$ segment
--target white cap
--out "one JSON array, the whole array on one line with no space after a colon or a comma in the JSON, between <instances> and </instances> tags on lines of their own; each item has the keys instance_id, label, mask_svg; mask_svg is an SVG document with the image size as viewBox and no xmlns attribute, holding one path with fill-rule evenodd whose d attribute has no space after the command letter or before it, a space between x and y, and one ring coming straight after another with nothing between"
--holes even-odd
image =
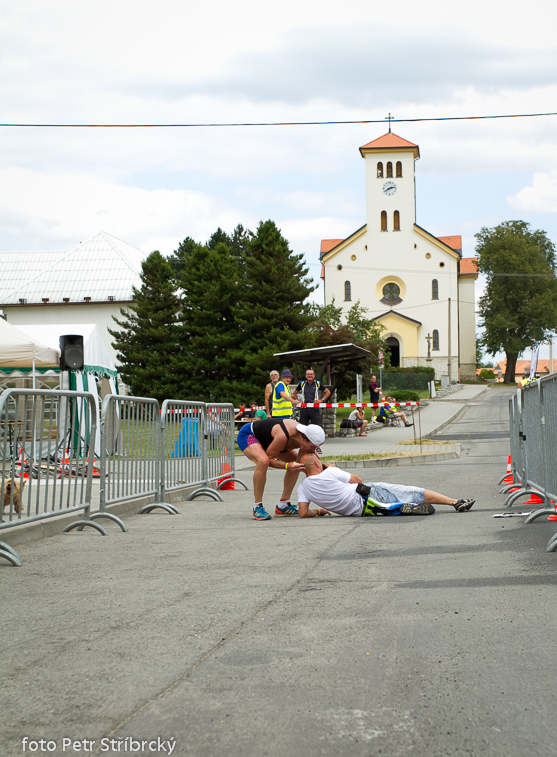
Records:
<instances>
[{"instance_id":1,"label":"white cap","mask_svg":"<svg viewBox=\"0 0 557 757\"><path fill-rule=\"evenodd\" d=\"M307 437L312 444L316 446L320 446L324 442L326 437L323 429L320 425L312 424L306 426L297 422L297 430Z\"/></svg>"}]
</instances>

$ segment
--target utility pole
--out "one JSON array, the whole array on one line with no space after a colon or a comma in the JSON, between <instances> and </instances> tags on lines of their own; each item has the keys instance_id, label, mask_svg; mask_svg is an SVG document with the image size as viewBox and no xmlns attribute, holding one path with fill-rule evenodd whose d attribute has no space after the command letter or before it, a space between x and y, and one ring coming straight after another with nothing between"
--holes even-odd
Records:
<instances>
[{"instance_id":1,"label":"utility pole","mask_svg":"<svg viewBox=\"0 0 557 757\"><path fill-rule=\"evenodd\" d=\"M449 385L451 382L451 369L452 365L451 354L451 300L452 299L448 298L448 367Z\"/></svg>"}]
</instances>

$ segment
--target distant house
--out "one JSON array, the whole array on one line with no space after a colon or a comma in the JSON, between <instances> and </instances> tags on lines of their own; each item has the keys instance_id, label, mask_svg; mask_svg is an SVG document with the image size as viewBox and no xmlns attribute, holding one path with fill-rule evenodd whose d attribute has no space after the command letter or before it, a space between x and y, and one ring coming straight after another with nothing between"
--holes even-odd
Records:
<instances>
[{"instance_id":1,"label":"distant house","mask_svg":"<svg viewBox=\"0 0 557 757\"><path fill-rule=\"evenodd\" d=\"M68 324L68 333L79 332L79 324L96 324L102 339L113 361L117 363L116 355L108 329L117 327L111 316L120 317L120 308L129 306L133 301L133 287L141 288L141 265L146 256L143 252L102 231L71 250L60 251L0 252L0 263L2 274L0 281L0 305L9 323L15 326L34 324Z\"/></svg>"},{"instance_id":2,"label":"distant house","mask_svg":"<svg viewBox=\"0 0 557 757\"><path fill-rule=\"evenodd\" d=\"M516 383L520 383L525 378L529 376L531 363L530 360L517 360L514 379ZM550 361L548 360L539 359L536 368L536 377L541 377L557 372L557 359L553 360L553 366L551 371L550 368ZM500 372L500 379L498 375L497 377L499 381L503 381L506 369L506 359L497 363L497 368Z\"/></svg>"}]
</instances>

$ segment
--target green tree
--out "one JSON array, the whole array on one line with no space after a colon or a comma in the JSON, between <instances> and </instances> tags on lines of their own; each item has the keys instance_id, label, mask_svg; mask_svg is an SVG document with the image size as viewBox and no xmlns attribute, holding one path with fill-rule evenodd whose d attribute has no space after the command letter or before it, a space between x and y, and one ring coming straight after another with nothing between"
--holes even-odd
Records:
<instances>
[{"instance_id":1,"label":"green tree","mask_svg":"<svg viewBox=\"0 0 557 757\"><path fill-rule=\"evenodd\" d=\"M484 228L476 235L479 272L486 274L487 280L485 291L479 301L479 313L485 329L481 344L490 355L504 350L507 360L505 383L513 383L517 358L524 349L547 338L557 326L557 295L555 247L543 230L531 231L528 223L521 221L506 221L491 229Z\"/></svg>"},{"instance_id":2,"label":"green tree","mask_svg":"<svg viewBox=\"0 0 557 757\"><path fill-rule=\"evenodd\" d=\"M178 367L180 356L179 352L180 332L179 319L180 303L173 280L173 272L170 263L156 250L143 262L141 277L142 285L140 289L133 288L134 301L127 310L121 309L122 320L112 317L121 330L108 330L114 338L113 346L121 364L120 372L125 383L129 385L133 394L137 396L153 397L161 401L168 398L180 398L180 389Z\"/></svg>"},{"instance_id":3,"label":"green tree","mask_svg":"<svg viewBox=\"0 0 557 757\"><path fill-rule=\"evenodd\" d=\"M220 242L214 248L198 244L190 246L184 257L184 262L180 282L183 293L183 362L181 367L182 393L186 399L210 402L229 402L238 400L238 347L242 342L242 337L234 318L233 311L240 287L238 272L238 263L227 244Z\"/></svg>"},{"instance_id":4,"label":"green tree","mask_svg":"<svg viewBox=\"0 0 557 757\"><path fill-rule=\"evenodd\" d=\"M314 288L310 279L301 254L295 255L273 221L269 220L259 224L256 235L244 241L244 250L242 255L241 280L233 310L234 318L241 332L233 362L239 366L237 378L241 383L243 398L262 402L269 371L277 366L277 359L272 357L274 353L291 351L308 347L310 314L305 301Z\"/></svg>"},{"instance_id":5,"label":"green tree","mask_svg":"<svg viewBox=\"0 0 557 757\"><path fill-rule=\"evenodd\" d=\"M336 306L333 298L332 303L324 306L312 305L310 311L312 319L309 328L312 339L312 346L321 347L352 343L369 351L371 355L369 359L347 361L339 364L335 371L334 382L339 397L350 397L354 391L356 374L369 374L371 369L371 361L377 359L377 350L387 350L386 342L381 338L381 332L386 328L374 320L367 317L365 308L357 301L350 309L343 321L343 308Z\"/></svg>"},{"instance_id":6,"label":"green tree","mask_svg":"<svg viewBox=\"0 0 557 757\"><path fill-rule=\"evenodd\" d=\"M184 268L184 258L198 243L193 238L188 236L180 244L177 250L174 251L173 254L168 257L168 261L172 268L174 275L178 280L181 276Z\"/></svg>"}]
</instances>

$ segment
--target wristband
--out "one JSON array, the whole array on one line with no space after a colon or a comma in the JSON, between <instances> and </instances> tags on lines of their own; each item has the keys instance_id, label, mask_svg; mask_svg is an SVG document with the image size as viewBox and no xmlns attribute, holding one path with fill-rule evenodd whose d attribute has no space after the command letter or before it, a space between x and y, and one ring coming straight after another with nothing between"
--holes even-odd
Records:
<instances>
[{"instance_id":1,"label":"wristband","mask_svg":"<svg viewBox=\"0 0 557 757\"><path fill-rule=\"evenodd\" d=\"M285 466L285 471L289 470L288 469L288 464L286 461Z\"/></svg>"},{"instance_id":2,"label":"wristband","mask_svg":"<svg viewBox=\"0 0 557 757\"><path fill-rule=\"evenodd\" d=\"M320 508L317 508L317 515L319 516L321 515Z\"/></svg>"}]
</instances>

